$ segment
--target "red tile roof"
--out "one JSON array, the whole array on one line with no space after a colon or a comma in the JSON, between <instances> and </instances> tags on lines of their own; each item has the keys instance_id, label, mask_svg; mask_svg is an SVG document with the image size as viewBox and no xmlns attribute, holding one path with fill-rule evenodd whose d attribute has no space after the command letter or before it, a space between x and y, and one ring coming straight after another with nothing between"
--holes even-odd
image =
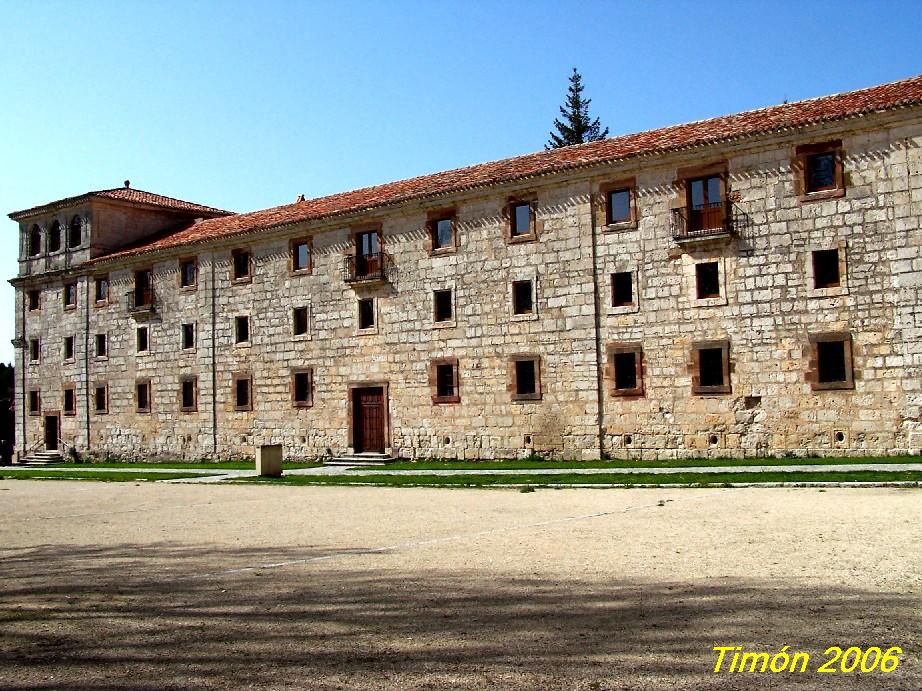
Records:
<instances>
[{"instance_id":1,"label":"red tile roof","mask_svg":"<svg viewBox=\"0 0 922 691\"><path fill-rule=\"evenodd\" d=\"M184 212L200 214L210 217L217 216L227 216L230 212L128 187L120 187L106 190L94 191L73 197L55 201L50 203L11 213L9 217L14 220L49 212L59 208L70 206L81 203L92 197L105 198Z\"/></svg>"},{"instance_id":2,"label":"red tile roof","mask_svg":"<svg viewBox=\"0 0 922 691\"><path fill-rule=\"evenodd\" d=\"M865 115L871 113L922 104L922 79L921 75L909 79L851 92L786 104L633 134L456 169L253 212L205 220L104 257L98 261L211 240L238 234L361 211L405 201L437 196L459 191L638 157L652 155Z\"/></svg>"}]
</instances>

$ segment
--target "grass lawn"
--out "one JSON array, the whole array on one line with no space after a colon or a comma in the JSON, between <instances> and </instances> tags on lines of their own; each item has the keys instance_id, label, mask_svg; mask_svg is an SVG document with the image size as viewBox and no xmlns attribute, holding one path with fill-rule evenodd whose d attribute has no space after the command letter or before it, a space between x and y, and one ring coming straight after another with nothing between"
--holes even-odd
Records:
<instances>
[{"instance_id":1,"label":"grass lawn","mask_svg":"<svg viewBox=\"0 0 922 691\"><path fill-rule=\"evenodd\" d=\"M438 460L411 462L405 461L391 463L385 466L366 468L370 472L387 472L391 470L439 470L443 469L472 470L565 468L635 468L642 467L661 468L747 466L819 465L860 464L874 463L879 464L922 463L922 456L886 456L878 457L778 458L732 459L687 459L662 461L646 460L576 461L514 460L480 461L452 461Z\"/></svg>"},{"instance_id":2,"label":"grass lawn","mask_svg":"<svg viewBox=\"0 0 922 691\"><path fill-rule=\"evenodd\" d=\"M16 469L5 467L0 469L0 479L40 479L63 480L88 480L118 482L145 481L152 481L168 479L189 478L202 477L202 474L193 472L183 473L134 472L128 473L83 471L71 473L59 471L49 472L43 469L30 468L22 469Z\"/></svg>"},{"instance_id":3,"label":"grass lawn","mask_svg":"<svg viewBox=\"0 0 922 691\"><path fill-rule=\"evenodd\" d=\"M44 467L53 468L70 468L74 467L87 468L137 468L154 470L158 468L190 470L206 469L217 470L252 470L256 467L254 461L189 462L174 461L166 462L123 462L73 463L52 464ZM312 463L284 462L284 468L306 468L319 467L323 463Z\"/></svg>"},{"instance_id":4,"label":"grass lawn","mask_svg":"<svg viewBox=\"0 0 922 691\"><path fill-rule=\"evenodd\" d=\"M705 486L718 486L731 483L874 482L922 482L922 471L860 471L848 472L819 471L813 472L674 473L666 474L640 473L571 474L549 475L536 474L508 475L397 475L381 473L341 476L284 476L280 478L235 478L230 481L296 485L352 485L463 487L486 487L500 485L533 486L567 485L642 485L681 484Z\"/></svg>"}]
</instances>

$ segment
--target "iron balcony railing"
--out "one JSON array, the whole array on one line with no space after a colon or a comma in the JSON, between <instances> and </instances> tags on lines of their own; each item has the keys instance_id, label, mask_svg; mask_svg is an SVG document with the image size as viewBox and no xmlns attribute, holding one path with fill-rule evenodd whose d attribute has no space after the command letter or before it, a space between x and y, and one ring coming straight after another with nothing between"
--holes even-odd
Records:
<instances>
[{"instance_id":1,"label":"iron balcony railing","mask_svg":"<svg viewBox=\"0 0 922 691\"><path fill-rule=\"evenodd\" d=\"M717 202L673 209L672 219L673 227L673 237L678 241L733 234L732 206L729 200Z\"/></svg>"},{"instance_id":2,"label":"iron balcony railing","mask_svg":"<svg viewBox=\"0 0 922 691\"><path fill-rule=\"evenodd\" d=\"M156 298L153 289L137 289L126 293L126 303L128 311L132 313L143 313L154 312L156 309Z\"/></svg>"},{"instance_id":3,"label":"iron balcony railing","mask_svg":"<svg viewBox=\"0 0 922 691\"><path fill-rule=\"evenodd\" d=\"M365 255L345 255L343 271L345 283L370 282L378 282L387 281L392 267L392 259L383 252Z\"/></svg>"}]
</instances>

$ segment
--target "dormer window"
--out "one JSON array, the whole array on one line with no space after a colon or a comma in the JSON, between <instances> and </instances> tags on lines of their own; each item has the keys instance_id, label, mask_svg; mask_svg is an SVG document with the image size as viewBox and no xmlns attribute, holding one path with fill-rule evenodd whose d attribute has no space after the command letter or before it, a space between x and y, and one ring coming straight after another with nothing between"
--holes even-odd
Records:
<instances>
[{"instance_id":1,"label":"dormer window","mask_svg":"<svg viewBox=\"0 0 922 691\"><path fill-rule=\"evenodd\" d=\"M75 215L71 221L68 228L67 247L71 249L79 247L82 243L83 227L83 221L79 215Z\"/></svg>"},{"instance_id":2,"label":"dormer window","mask_svg":"<svg viewBox=\"0 0 922 691\"><path fill-rule=\"evenodd\" d=\"M48 252L52 253L60 251L61 247L61 224L55 219L50 228L48 234Z\"/></svg>"}]
</instances>

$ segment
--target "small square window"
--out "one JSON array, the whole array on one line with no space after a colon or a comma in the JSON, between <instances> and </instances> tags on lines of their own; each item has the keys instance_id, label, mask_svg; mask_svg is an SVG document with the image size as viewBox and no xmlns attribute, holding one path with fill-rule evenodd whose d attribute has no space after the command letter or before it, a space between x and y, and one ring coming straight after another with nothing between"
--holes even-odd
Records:
<instances>
[{"instance_id":1,"label":"small square window","mask_svg":"<svg viewBox=\"0 0 922 691\"><path fill-rule=\"evenodd\" d=\"M374 298L363 298L358 300L358 329L361 330L374 328L375 324L375 319Z\"/></svg>"},{"instance_id":2,"label":"small square window","mask_svg":"<svg viewBox=\"0 0 922 691\"><path fill-rule=\"evenodd\" d=\"M729 341L706 341L694 345L692 351L692 393L697 394L731 393L729 353Z\"/></svg>"},{"instance_id":3,"label":"small square window","mask_svg":"<svg viewBox=\"0 0 922 691\"><path fill-rule=\"evenodd\" d=\"M311 248L309 240L300 240L291 242L291 270L294 272L300 272L309 273L311 270Z\"/></svg>"},{"instance_id":4,"label":"small square window","mask_svg":"<svg viewBox=\"0 0 922 691\"><path fill-rule=\"evenodd\" d=\"M109 281L108 276L99 276L95 278L94 285L94 300L97 305L107 303L109 296Z\"/></svg>"},{"instance_id":5,"label":"small square window","mask_svg":"<svg viewBox=\"0 0 922 691\"><path fill-rule=\"evenodd\" d=\"M29 356L30 362L35 363L40 361L40 339L30 339L29 344Z\"/></svg>"},{"instance_id":6,"label":"small square window","mask_svg":"<svg viewBox=\"0 0 922 691\"><path fill-rule=\"evenodd\" d=\"M235 281L247 281L251 280L251 267L252 263L251 254L245 250L236 250L232 252L232 279Z\"/></svg>"},{"instance_id":7,"label":"small square window","mask_svg":"<svg viewBox=\"0 0 922 691\"><path fill-rule=\"evenodd\" d=\"M136 352L141 353L146 353L149 349L149 332L148 327L138 327L136 331Z\"/></svg>"},{"instance_id":8,"label":"small square window","mask_svg":"<svg viewBox=\"0 0 922 691\"><path fill-rule=\"evenodd\" d=\"M183 350L192 350L196 348L195 323L188 323L186 324L182 324L181 331L181 344Z\"/></svg>"},{"instance_id":9,"label":"small square window","mask_svg":"<svg viewBox=\"0 0 922 691\"><path fill-rule=\"evenodd\" d=\"M853 360L850 335L846 333L828 333L809 336L812 348L809 379L814 390L852 389L854 385Z\"/></svg>"},{"instance_id":10,"label":"small square window","mask_svg":"<svg viewBox=\"0 0 922 691\"><path fill-rule=\"evenodd\" d=\"M719 264L716 262L703 262L695 265L696 277L696 290L698 299L720 298Z\"/></svg>"},{"instance_id":11,"label":"small square window","mask_svg":"<svg viewBox=\"0 0 922 691\"><path fill-rule=\"evenodd\" d=\"M845 180L841 140L796 146L792 169L796 172L795 186L799 193L801 202L819 199L825 199L845 196Z\"/></svg>"},{"instance_id":12,"label":"small square window","mask_svg":"<svg viewBox=\"0 0 922 691\"><path fill-rule=\"evenodd\" d=\"M812 255L814 286L815 289L823 289L840 287L841 283L841 279L839 265L839 254L838 249L812 251Z\"/></svg>"},{"instance_id":13,"label":"small square window","mask_svg":"<svg viewBox=\"0 0 922 691\"><path fill-rule=\"evenodd\" d=\"M41 412L41 396L39 390L30 390L28 394L28 409L29 415L39 415Z\"/></svg>"},{"instance_id":14,"label":"small square window","mask_svg":"<svg viewBox=\"0 0 922 691\"><path fill-rule=\"evenodd\" d=\"M460 402L459 377L458 359L454 357L435 359L430 362L430 387L432 403L439 404L456 403Z\"/></svg>"},{"instance_id":15,"label":"small square window","mask_svg":"<svg viewBox=\"0 0 922 691\"><path fill-rule=\"evenodd\" d=\"M531 235L534 233L534 216L531 203L527 202L514 202L510 204L511 227L511 235L513 238Z\"/></svg>"},{"instance_id":16,"label":"small square window","mask_svg":"<svg viewBox=\"0 0 922 691\"><path fill-rule=\"evenodd\" d=\"M76 414L76 391L73 385L64 386L63 393L63 405L62 403L63 414L67 416L72 416Z\"/></svg>"},{"instance_id":17,"label":"small square window","mask_svg":"<svg viewBox=\"0 0 922 691\"><path fill-rule=\"evenodd\" d=\"M541 396L539 369L540 359L536 356L517 356L512 359L512 400L516 401L525 400L539 400Z\"/></svg>"},{"instance_id":18,"label":"small square window","mask_svg":"<svg viewBox=\"0 0 922 691\"><path fill-rule=\"evenodd\" d=\"M293 335L298 336L307 334L308 330L308 307L297 307L292 309L292 321Z\"/></svg>"},{"instance_id":19,"label":"small square window","mask_svg":"<svg viewBox=\"0 0 922 691\"><path fill-rule=\"evenodd\" d=\"M436 290L433 292L434 310L434 322L448 322L453 319L452 290L450 289Z\"/></svg>"},{"instance_id":20,"label":"small square window","mask_svg":"<svg viewBox=\"0 0 922 691\"><path fill-rule=\"evenodd\" d=\"M66 283L63 288L63 300L65 309L74 309L77 305L77 283Z\"/></svg>"},{"instance_id":21,"label":"small square window","mask_svg":"<svg viewBox=\"0 0 922 691\"><path fill-rule=\"evenodd\" d=\"M66 336L64 339L63 358L66 362L75 359L75 336Z\"/></svg>"},{"instance_id":22,"label":"small square window","mask_svg":"<svg viewBox=\"0 0 922 691\"><path fill-rule=\"evenodd\" d=\"M194 288L197 284L198 270L197 259L193 258L180 261L180 287L185 288Z\"/></svg>"},{"instance_id":23,"label":"small square window","mask_svg":"<svg viewBox=\"0 0 922 691\"><path fill-rule=\"evenodd\" d=\"M806 157L806 191L809 193L834 189L837 187L835 169L836 156L834 152L811 154Z\"/></svg>"},{"instance_id":24,"label":"small square window","mask_svg":"<svg viewBox=\"0 0 922 691\"><path fill-rule=\"evenodd\" d=\"M248 316L237 316L235 319L235 343L238 344L249 343L250 339L249 318Z\"/></svg>"},{"instance_id":25,"label":"small square window","mask_svg":"<svg viewBox=\"0 0 922 691\"><path fill-rule=\"evenodd\" d=\"M433 251L452 249L455 247L454 226L453 217L442 217L429 220L429 230L431 241L431 246Z\"/></svg>"},{"instance_id":26,"label":"small square window","mask_svg":"<svg viewBox=\"0 0 922 691\"><path fill-rule=\"evenodd\" d=\"M620 272L611 274L612 292L612 307L625 307L634 305L633 285L633 277L632 272Z\"/></svg>"},{"instance_id":27,"label":"small square window","mask_svg":"<svg viewBox=\"0 0 922 691\"><path fill-rule=\"evenodd\" d=\"M99 414L104 414L108 412L108 393L106 384L97 384L94 388L94 411Z\"/></svg>"},{"instance_id":28,"label":"small square window","mask_svg":"<svg viewBox=\"0 0 922 691\"><path fill-rule=\"evenodd\" d=\"M252 379L251 375L238 373L233 375L234 410L238 411L247 411L252 410Z\"/></svg>"},{"instance_id":29,"label":"small square window","mask_svg":"<svg viewBox=\"0 0 922 691\"><path fill-rule=\"evenodd\" d=\"M512 283L513 311L514 315L523 315L532 314L534 310L532 284L532 280L519 280Z\"/></svg>"},{"instance_id":30,"label":"small square window","mask_svg":"<svg viewBox=\"0 0 922 691\"><path fill-rule=\"evenodd\" d=\"M107 338L106 334L97 334L95 337L95 355L100 358L107 357Z\"/></svg>"},{"instance_id":31,"label":"small square window","mask_svg":"<svg viewBox=\"0 0 922 691\"><path fill-rule=\"evenodd\" d=\"M309 369L300 369L292 371L291 383L292 399L292 405L295 407L310 407L312 404L312 371Z\"/></svg>"},{"instance_id":32,"label":"small square window","mask_svg":"<svg viewBox=\"0 0 922 691\"><path fill-rule=\"evenodd\" d=\"M180 408L181 412L193 412L197 411L197 377L183 377L180 381Z\"/></svg>"},{"instance_id":33,"label":"small square window","mask_svg":"<svg viewBox=\"0 0 922 691\"><path fill-rule=\"evenodd\" d=\"M41 292L38 290L30 290L27 295L28 305L28 309L31 311L35 311L40 310L40 300Z\"/></svg>"},{"instance_id":34,"label":"small square window","mask_svg":"<svg viewBox=\"0 0 922 691\"><path fill-rule=\"evenodd\" d=\"M149 413L151 410L151 385L148 379L136 382L136 412L143 413Z\"/></svg>"},{"instance_id":35,"label":"small square window","mask_svg":"<svg viewBox=\"0 0 922 691\"><path fill-rule=\"evenodd\" d=\"M607 200L606 217L607 224L611 224L626 223L632 221L631 196L631 190L627 188L611 190L607 192Z\"/></svg>"},{"instance_id":36,"label":"small square window","mask_svg":"<svg viewBox=\"0 0 922 691\"><path fill-rule=\"evenodd\" d=\"M640 343L620 343L618 344L610 344L607 349L609 362L606 374L611 382L610 395L615 396L638 396L643 395L642 364L642 347Z\"/></svg>"}]
</instances>

